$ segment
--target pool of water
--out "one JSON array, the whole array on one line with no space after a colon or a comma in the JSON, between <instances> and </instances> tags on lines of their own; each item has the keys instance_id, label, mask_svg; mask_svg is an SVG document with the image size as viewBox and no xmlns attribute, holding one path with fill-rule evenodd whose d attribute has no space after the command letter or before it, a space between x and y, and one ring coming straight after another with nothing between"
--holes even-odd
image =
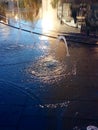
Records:
<instances>
[{"instance_id":1,"label":"pool of water","mask_svg":"<svg viewBox=\"0 0 98 130\"><path fill-rule=\"evenodd\" d=\"M10 83L17 86L17 87L22 89L29 93L31 97L38 97L36 98L42 102L37 105L41 108L45 110L47 109L53 111L58 111L62 115L63 123L63 128L67 128L70 129L70 124L76 129L83 128L90 124L95 125L98 123L97 119L98 115L97 107L98 91L97 87L98 81L97 79L98 75L98 46L93 46L76 43L72 43L67 41L69 56L67 56L67 52L66 48L65 43L61 41L58 44L57 39L53 39L48 37L44 37L14 29L1 24L0 25L0 33L1 31L0 39L0 80ZM63 122L69 122L67 126ZM82 120L80 123L78 119ZM71 121L75 118L74 122Z\"/></svg>"}]
</instances>

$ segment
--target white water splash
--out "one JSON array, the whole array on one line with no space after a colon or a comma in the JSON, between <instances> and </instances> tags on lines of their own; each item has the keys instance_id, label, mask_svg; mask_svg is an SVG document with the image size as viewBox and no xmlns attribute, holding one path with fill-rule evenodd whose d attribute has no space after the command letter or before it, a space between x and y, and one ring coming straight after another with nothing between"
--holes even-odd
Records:
<instances>
[{"instance_id":1,"label":"white water splash","mask_svg":"<svg viewBox=\"0 0 98 130\"><path fill-rule=\"evenodd\" d=\"M98 127L90 125L91 126L87 126L87 130L98 130Z\"/></svg>"},{"instance_id":2,"label":"white water splash","mask_svg":"<svg viewBox=\"0 0 98 130\"><path fill-rule=\"evenodd\" d=\"M58 39L57 43L58 42L59 44L62 39L64 41L67 53L66 56L70 56L69 53L67 42L65 37L63 36L59 36Z\"/></svg>"},{"instance_id":3,"label":"white water splash","mask_svg":"<svg viewBox=\"0 0 98 130\"><path fill-rule=\"evenodd\" d=\"M71 101L66 101L64 102L58 103L48 104L44 104L44 106L42 105L39 106L42 108L49 108L53 109L60 108L68 107L68 106L70 102Z\"/></svg>"}]
</instances>

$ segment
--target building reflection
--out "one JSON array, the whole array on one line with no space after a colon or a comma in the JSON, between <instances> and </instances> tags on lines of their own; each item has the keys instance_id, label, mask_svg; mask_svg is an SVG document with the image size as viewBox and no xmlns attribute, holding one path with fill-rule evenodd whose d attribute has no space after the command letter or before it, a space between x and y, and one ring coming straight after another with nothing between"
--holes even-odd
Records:
<instances>
[{"instance_id":1,"label":"building reflection","mask_svg":"<svg viewBox=\"0 0 98 130\"><path fill-rule=\"evenodd\" d=\"M57 21L59 18L59 20L61 24L64 23L74 27L79 28L81 33L88 35L91 33L91 34L95 34L98 33L98 2L96 1L91 1L89 2L85 0L84 1L76 0L57 0L57 2L53 0L38 0L30 1L32 0L27 1L23 0L22 1L16 0L9 0L5 1L4 0L0 1L0 16L2 15L3 17L0 17L0 20L6 22L5 18L4 17L13 18L16 20L22 19L23 20L32 22L36 21L41 18L43 19L42 24L43 32L45 32L48 30L52 30L52 29ZM58 19L55 18L57 17ZM55 10L54 8L55 6ZM48 27L47 25L48 23Z\"/></svg>"},{"instance_id":2,"label":"building reflection","mask_svg":"<svg viewBox=\"0 0 98 130\"><path fill-rule=\"evenodd\" d=\"M87 33L87 36L88 34L89 36L88 31L87 29L89 28L89 32L94 33L96 33L97 32L98 34L98 30L95 28L98 28L98 1L94 0L96 1L88 1L90 2L83 0L85 1L75 0L61 0L58 2L57 9L57 16L59 20L60 18L61 23L67 23L69 25L71 24L72 26L80 28L82 33ZM86 24L86 20L88 21L87 23L89 23L90 26L88 27L88 25Z\"/></svg>"}]
</instances>

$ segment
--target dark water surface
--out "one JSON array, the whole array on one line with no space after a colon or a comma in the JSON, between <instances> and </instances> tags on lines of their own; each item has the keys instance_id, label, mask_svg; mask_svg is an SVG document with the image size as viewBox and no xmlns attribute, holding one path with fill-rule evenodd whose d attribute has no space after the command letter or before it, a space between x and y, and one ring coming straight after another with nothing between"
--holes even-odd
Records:
<instances>
[{"instance_id":1,"label":"dark water surface","mask_svg":"<svg viewBox=\"0 0 98 130\"><path fill-rule=\"evenodd\" d=\"M44 110L48 109L49 116L51 115L52 120L54 119L53 115L55 114L62 118L57 119L62 122L62 125L58 123L51 126L50 124L50 129L54 128L53 130L60 127L59 125L63 126L63 130L67 128L67 130L71 130L73 129L77 130L84 129L89 125L98 125L98 107L97 103L98 97L98 46L94 46L82 44L67 42L70 56L66 56L66 50L65 46L63 42L57 43L57 39L50 39L50 38L28 33L8 27L0 23L0 81L6 82L8 86L16 86L16 89L20 88L27 93L29 93L31 98L35 96L38 101L38 107Z\"/></svg>"}]
</instances>

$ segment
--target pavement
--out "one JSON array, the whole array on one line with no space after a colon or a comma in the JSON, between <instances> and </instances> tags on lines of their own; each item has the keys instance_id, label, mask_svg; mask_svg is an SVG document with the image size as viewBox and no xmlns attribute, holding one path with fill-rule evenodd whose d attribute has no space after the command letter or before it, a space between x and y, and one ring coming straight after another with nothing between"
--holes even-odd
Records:
<instances>
[{"instance_id":1,"label":"pavement","mask_svg":"<svg viewBox=\"0 0 98 130\"><path fill-rule=\"evenodd\" d=\"M72 44L70 44L71 48L70 50L75 57L72 57L70 63L68 60L68 69L69 71L66 76L65 71L67 66L63 66L61 70L64 68L64 73L62 73L62 79L56 79L55 75L56 75L57 69L54 73L54 70L59 66L55 66L57 62L54 59L54 64L49 64L49 60L47 68L50 70L47 74L51 71L53 78L53 80L50 74L50 84L47 75L42 83L38 78L44 78L40 76L37 78L33 77L26 71L29 66L33 64L32 68L33 68L32 72L35 76L34 69L39 73L46 73L46 70L43 70L43 67L39 69L37 66L41 67L41 61L39 58L38 66L35 57L39 56L42 54L32 50L32 42L30 38L26 34L22 35L21 40L17 42L22 45L18 46L11 46L18 40L17 34L18 32L13 29L4 25L0 24L0 33L1 31L0 40L0 61L1 59L0 68L0 130L87 130L91 130L91 126L96 126L94 130L98 130L98 107L97 103L98 99L98 78L97 80L98 72L97 66L98 64L98 47L89 48L88 46L82 48L80 45L76 45L76 49ZM88 54L92 53L91 58ZM76 42L81 41L78 38ZM45 63L44 69L46 66L46 61ZM31 59L35 60L34 63ZM55 78L56 82L53 82ZM44 83L45 79L47 82ZM75 63L77 59L77 64ZM62 65L60 63L60 68ZM75 71L77 67L77 72ZM29 46L29 42L31 43ZM91 63L92 60L92 65ZM89 125L89 129L88 128Z\"/></svg>"}]
</instances>

